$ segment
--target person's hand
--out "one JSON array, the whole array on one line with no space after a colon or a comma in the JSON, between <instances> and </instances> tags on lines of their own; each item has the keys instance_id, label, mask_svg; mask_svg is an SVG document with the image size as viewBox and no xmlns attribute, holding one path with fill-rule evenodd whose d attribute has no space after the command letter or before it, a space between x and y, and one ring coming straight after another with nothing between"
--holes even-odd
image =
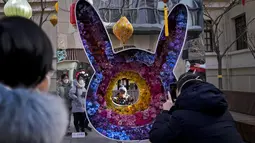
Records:
<instances>
[{"instance_id":1,"label":"person's hand","mask_svg":"<svg viewBox=\"0 0 255 143\"><path fill-rule=\"evenodd\" d=\"M172 98L169 92L168 93L168 99L163 105L163 110L165 110L169 111L174 104L172 101Z\"/></svg>"}]
</instances>

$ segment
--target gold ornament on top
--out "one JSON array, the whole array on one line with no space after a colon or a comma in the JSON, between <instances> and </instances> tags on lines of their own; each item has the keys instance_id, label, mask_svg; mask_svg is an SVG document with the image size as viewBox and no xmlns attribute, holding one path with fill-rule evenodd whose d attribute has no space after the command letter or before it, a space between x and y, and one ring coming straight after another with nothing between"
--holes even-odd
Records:
<instances>
[{"instance_id":1,"label":"gold ornament on top","mask_svg":"<svg viewBox=\"0 0 255 143\"><path fill-rule=\"evenodd\" d=\"M4 6L4 14L7 16L19 16L24 17L30 19L32 16L32 8L28 2L26 1L28 0L8 0L6 4Z\"/></svg>"},{"instance_id":2,"label":"gold ornament on top","mask_svg":"<svg viewBox=\"0 0 255 143\"><path fill-rule=\"evenodd\" d=\"M124 44L129 40L127 39L130 39L133 34L133 32L134 30L132 25L129 21L125 16L124 16L120 18L113 27L113 32L116 37Z\"/></svg>"}]
</instances>

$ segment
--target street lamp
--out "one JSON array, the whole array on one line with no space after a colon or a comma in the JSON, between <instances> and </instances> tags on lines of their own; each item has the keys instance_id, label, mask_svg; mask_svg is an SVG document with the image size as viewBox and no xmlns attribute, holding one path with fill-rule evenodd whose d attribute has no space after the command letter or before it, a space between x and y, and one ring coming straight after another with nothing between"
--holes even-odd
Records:
<instances>
[{"instance_id":1,"label":"street lamp","mask_svg":"<svg viewBox=\"0 0 255 143\"><path fill-rule=\"evenodd\" d=\"M4 14L7 16L19 16L24 17L30 19L32 16L32 8L28 2L26 1L28 0L8 0L4 6Z\"/></svg>"}]
</instances>

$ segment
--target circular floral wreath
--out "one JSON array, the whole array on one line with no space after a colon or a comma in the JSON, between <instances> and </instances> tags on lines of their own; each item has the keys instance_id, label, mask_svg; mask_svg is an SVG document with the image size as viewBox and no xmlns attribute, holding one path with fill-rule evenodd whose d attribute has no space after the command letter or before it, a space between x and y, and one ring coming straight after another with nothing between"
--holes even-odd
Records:
<instances>
[{"instance_id":1,"label":"circular floral wreath","mask_svg":"<svg viewBox=\"0 0 255 143\"><path fill-rule=\"evenodd\" d=\"M150 104L151 98L149 86L147 85L146 80L143 79L139 74L132 71L124 71L126 72L121 72L117 74L114 78L112 78L109 85L107 89L106 96L105 95L106 100L107 108L111 109L115 112L120 113L118 114L130 115L135 113L139 111L142 111L148 108ZM135 82L138 87L139 91L139 97L136 103L132 105L126 106L117 106L113 103L112 98L113 92L112 94L113 89L116 84L118 80L122 79L125 78L126 78L131 80Z\"/></svg>"},{"instance_id":2,"label":"circular floral wreath","mask_svg":"<svg viewBox=\"0 0 255 143\"><path fill-rule=\"evenodd\" d=\"M151 96L151 89L150 84L147 84L148 81L140 76L140 74L133 71L122 71L112 77L106 90L106 94L104 97L99 95L98 94L99 99L98 100L100 105L102 105L98 107L98 112L100 117L106 118L108 122L115 125L122 126L134 127L144 125L150 123L151 123L158 113L161 103L159 102L163 95L161 94L154 95L154 97ZM125 78L132 80L137 84L139 91L139 97L136 103L132 105L124 106L117 106L113 103L112 99L112 95L113 95L112 91L118 80L122 79ZM90 108L89 105L88 108Z\"/></svg>"}]
</instances>

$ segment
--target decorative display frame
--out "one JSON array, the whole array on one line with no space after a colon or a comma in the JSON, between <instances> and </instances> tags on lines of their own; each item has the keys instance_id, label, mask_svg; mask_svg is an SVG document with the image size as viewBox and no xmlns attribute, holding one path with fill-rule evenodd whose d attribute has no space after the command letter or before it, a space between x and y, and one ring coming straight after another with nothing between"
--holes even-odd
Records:
<instances>
[{"instance_id":1,"label":"decorative display frame","mask_svg":"<svg viewBox=\"0 0 255 143\"><path fill-rule=\"evenodd\" d=\"M134 141L147 140L149 137L149 132L155 118L161 111L161 100L166 98L167 92L170 91L170 84L174 82L175 76L173 72L177 62L181 55L182 50L185 43L187 32L187 25L188 11L186 6L182 4L177 4L171 11L168 17L169 37L165 37L163 27L158 39L157 48L155 53L141 49L128 49L118 52L114 52L111 41L107 32L99 15L92 5L88 2L83 0L79 0L76 4L75 12L77 25L84 48L85 52L94 71L92 78L91 78L86 97L86 115L95 130L100 134L109 139L119 141ZM136 81L139 88L139 93L140 93L138 101L133 105L118 108L113 106L111 99L111 90L115 81L123 77Z\"/></svg>"}]
</instances>

